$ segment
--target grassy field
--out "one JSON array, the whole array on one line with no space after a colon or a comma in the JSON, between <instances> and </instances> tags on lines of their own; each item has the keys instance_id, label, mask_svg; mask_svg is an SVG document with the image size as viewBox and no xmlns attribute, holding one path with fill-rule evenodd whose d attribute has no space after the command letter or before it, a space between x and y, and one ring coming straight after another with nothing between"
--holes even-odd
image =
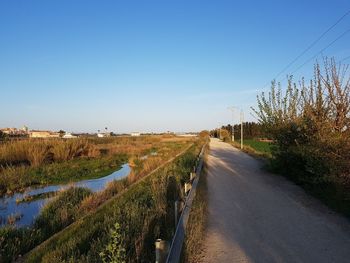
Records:
<instances>
[{"instance_id":1,"label":"grassy field","mask_svg":"<svg viewBox=\"0 0 350 263\"><path fill-rule=\"evenodd\" d=\"M260 141L253 139L246 139L248 140L244 140L244 146L243 151L244 151L255 156L260 157L267 158L271 158L272 155L271 154L272 144L269 142L264 141ZM231 143L237 148L240 148L240 142L239 140Z\"/></svg>"},{"instance_id":2,"label":"grassy field","mask_svg":"<svg viewBox=\"0 0 350 263\"><path fill-rule=\"evenodd\" d=\"M251 147L258 152L267 153L271 153L271 143L269 142L263 141L259 141L252 139L247 139L249 140L244 140L244 144L245 146L249 146Z\"/></svg>"}]
</instances>

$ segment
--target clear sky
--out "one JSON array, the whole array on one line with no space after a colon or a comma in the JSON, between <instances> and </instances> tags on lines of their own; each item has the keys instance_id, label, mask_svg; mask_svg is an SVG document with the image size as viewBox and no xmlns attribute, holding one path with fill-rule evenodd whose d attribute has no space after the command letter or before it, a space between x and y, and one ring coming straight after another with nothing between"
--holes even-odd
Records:
<instances>
[{"instance_id":1,"label":"clear sky","mask_svg":"<svg viewBox=\"0 0 350 263\"><path fill-rule=\"evenodd\" d=\"M61 1L0 0L0 127L18 127L25 125L32 129L44 129L93 132L106 127L115 132L146 131L193 131L213 128L228 122L232 119L227 107L232 105L244 108L247 120L252 120L249 107L255 105L257 93L267 89L266 85L285 66L332 24L350 9L350 2L346 0L319 1L313 0L257 1L183 0L101 1L73 0ZM350 27L350 14L299 60L283 76L292 71ZM350 32L323 53L341 59L350 55ZM308 75L313 65L309 63L295 74Z\"/></svg>"}]
</instances>

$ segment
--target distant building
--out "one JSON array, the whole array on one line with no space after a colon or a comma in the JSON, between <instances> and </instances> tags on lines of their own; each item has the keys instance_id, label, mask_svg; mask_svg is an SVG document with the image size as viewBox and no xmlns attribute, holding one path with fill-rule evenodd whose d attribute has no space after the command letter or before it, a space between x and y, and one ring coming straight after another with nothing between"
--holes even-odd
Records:
<instances>
[{"instance_id":1,"label":"distant building","mask_svg":"<svg viewBox=\"0 0 350 263\"><path fill-rule=\"evenodd\" d=\"M10 135L12 135L13 134L16 129L17 128L4 128L0 130L5 134Z\"/></svg>"},{"instance_id":2,"label":"distant building","mask_svg":"<svg viewBox=\"0 0 350 263\"><path fill-rule=\"evenodd\" d=\"M27 134L28 134L28 127L24 125L21 129L21 131Z\"/></svg>"},{"instance_id":3,"label":"distant building","mask_svg":"<svg viewBox=\"0 0 350 263\"><path fill-rule=\"evenodd\" d=\"M29 132L29 137L32 138L59 138L59 133L57 132L47 131L43 131L33 130Z\"/></svg>"},{"instance_id":4,"label":"distant building","mask_svg":"<svg viewBox=\"0 0 350 263\"><path fill-rule=\"evenodd\" d=\"M0 129L1 132L9 136L27 136L28 134L28 129L25 125L24 127L20 129L14 128L4 128Z\"/></svg>"},{"instance_id":5,"label":"distant building","mask_svg":"<svg viewBox=\"0 0 350 263\"><path fill-rule=\"evenodd\" d=\"M141 135L141 133L139 132L132 132L130 135L134 137L137 137Z\"/></svg>"},{"instance_id":6,"label":"distant building","mask_svg":"<svg viewBox=\"0 0 350 263\"><path fill-rule=\"evenodd\" d=\"M97 137L101 138L108 137L112 136L110 134L110 133L99 133L98 132Z\"/></svg>"},{"instance_id":7,"label":"distant building","mask_svg":"<svg viewBox=\"0 0 350 263\"><path fill-rule=\"evenodd\" d=\"M79 136L74 135L71 133L66 133L61 137L65 139L77 138Z\"/></svg>"}]
</instances>

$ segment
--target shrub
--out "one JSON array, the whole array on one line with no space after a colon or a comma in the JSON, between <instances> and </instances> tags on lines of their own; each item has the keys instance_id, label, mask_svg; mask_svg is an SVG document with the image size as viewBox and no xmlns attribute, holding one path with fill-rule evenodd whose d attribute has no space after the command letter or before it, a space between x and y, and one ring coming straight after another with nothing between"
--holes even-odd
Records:
<instances>
[{"instance_id":1,"label":"shrub","mask_svg":"<svg viewBox=\"0 0 350 263\"><path fill-rule=\"evenodd\" d=\"M110 230L110 240L109 242L103 251L99 254L102 260L102 262L107 263L125 263L126 261L126 251L124 247L124 239L121 232L120 225L117 223L115 223L114 228Z\"/></svg>"},{"instance_id":2,"label":"shrub","mask_svg":"<svg viewBox=\"0 0 350 263\"><path fill-rule=\"evenodd\" d=\"M307 86L303 79L298 87L290 77L284 94L280 84L272 83L271 92L266 96L263 92L258 98L258 109L254 110L260 122L264 127L266 131L273 139L276 146L272 152L272 166L300 183L316 190L318 195L324 195L317 188L322 188L326 194L326 187L333 187L338 185L339 191L343 191L350 186L350 164L349 160L350 140L350 76L347 71L348 66L338 64L333 60L325 59L323 69L317 63L314 69L314 78ZM321 197L327 199L336 198L328 193ZM339 204L349 202L349 197L338 201Z\"/></svg>"}]
</instances>

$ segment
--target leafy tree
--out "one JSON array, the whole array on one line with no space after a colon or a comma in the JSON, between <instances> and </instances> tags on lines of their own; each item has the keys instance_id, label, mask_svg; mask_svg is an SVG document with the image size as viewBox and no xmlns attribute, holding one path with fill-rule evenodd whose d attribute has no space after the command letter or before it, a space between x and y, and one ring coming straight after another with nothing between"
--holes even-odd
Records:
<instances>
[{"instance_id":1,"label":"leafy tree","mask_svg":"<svg viewBox=\"0 0 350 263\"><path fill-rule=\"evenodd\" d=\"M63 130L59 130L59 132L58 132L60 137L63 137L64 136L66 132Z\"/></svg>"},{"instance_id":2,"label":"leafy tree","mask_svg":"<svg viewBox=\"0 0 350 263\"><path fill-rule=\"evenodd\" d=\"M323 68L317 63L314 68L314 78L307 84L303 78L298 85L294 83L291 76L288 80L287 88L283 91L280 83L272 82L271 91L267 94L263 93L257 97L258 108L253 110L267 133L273 138L277 146L274 152L274 163L284 171L301 180L306 180L310 182L335 180L350 185L350 164L349 160L350 144L350 77L348 73L348 65L337 64L334 59L324 59Z\"/></svg>"},{"instance_id":3,"label":"leafy tree","mask_svg":"<svg viewBox=\"0 0 350 263\"><path fill-rule=\"evenodd\" d=\"M205 139L209 137L210 136L210 132L206 130L204 130L200 132L199 135L200 138L204 138Z\"/></svg>"}]
</instances>

